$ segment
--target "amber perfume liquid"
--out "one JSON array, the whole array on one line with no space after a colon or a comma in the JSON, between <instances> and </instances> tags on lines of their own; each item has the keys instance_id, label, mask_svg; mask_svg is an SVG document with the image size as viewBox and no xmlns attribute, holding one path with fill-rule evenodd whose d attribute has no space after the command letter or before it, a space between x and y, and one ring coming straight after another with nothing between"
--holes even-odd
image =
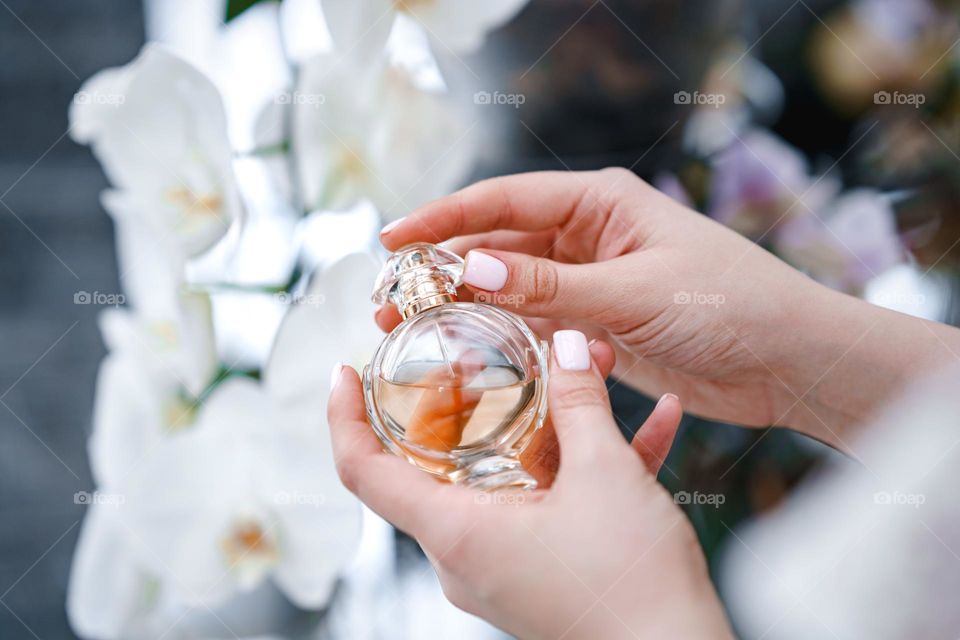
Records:
<instances>
[{"instance_id":1,"label":"amber perfume liquid","mask_svg":"<svg viewBox=\"0 0 960 640\"><path fill-rule=\"evenodd\" d=\"M536 380L524 380L518 370L511 366L488 366L474 372L468 367L434 363L406 363L396 372L392 381L381 378L380 403L386 426L399 438L428 449L448 452L496 446L499 438L516 430L532 429L536 425L534 405Z\"/></svg>"}]
</instances>

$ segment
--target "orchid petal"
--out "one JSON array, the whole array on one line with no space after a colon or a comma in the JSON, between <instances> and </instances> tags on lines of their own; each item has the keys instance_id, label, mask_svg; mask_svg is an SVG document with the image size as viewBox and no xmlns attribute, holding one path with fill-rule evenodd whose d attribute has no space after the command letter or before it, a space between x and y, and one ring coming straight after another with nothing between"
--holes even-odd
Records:
<instances>
[{"instance_id":1,"label":"orchid petal","mask_svg":"<svg viewBox=\"0 0 960 640\"><path fill-rule=\"evenodd\" d=\"M400 0L396 4L406 13L422 24L430 34L432 39L440 43L439 49L460 53L472 53L481 46L487 33L511 20L530 0L485 0L481 2L464 2L456 0Z\"/></svg>"},{"instance_id":2,"label":"orchid petal","mask_svg":"<svg viewBox=\"0 0 960 640\"><path fill-rule=\"evenodd\" d=\"M373 320L373 307L368 298L378 270L371 256L364 254L351 254L324 270L315 274L302 302L289 311L279 330L263 376L265 385L273 397L288 400L318 394L326 396L325 386L329 372L336 363L345 360L355 365L361 365L369 359L382 336Z\"/></svg>"},{"instance_id":3,"label":"orchid petal","mask_svg":"<svg viewBox=\"0 0 960 640\"><path fill-rule=\"evenodd\" d=\"M129 548L128 536L119 523L118 508L112 505L95 504L90 506L82 527L72 562L66 600L67 614L71 625L78 635L85 638L109 639L122 638L137 613L149 608L154 580L139 564Z\"/></svg>"},{"instance_id":4,"label":"orchid petal","mask_svg":"<svg viewBox=\"0 0 960 640\"><path fill-rule=\"evenodd\" d=\"M90 144L113 185L126 193L138 214L160 220L166 231L176 237L187 255L195 255L205 250L226 233L232 221L241 217L240 204L232 171L232 155L227 136L224 108L217 89L209 79L183 60L158 45L147 45L133 62L121 69L107 69L88 81L71 107L71 123L77 127L73 137L79 142Z\"/></svg>"},{"instance_id":5,"label":"orchid petal","mask_svg":"<svg viewBox=\"0 0 960 640\"><path fill-rule=\"evenodd\" d=\"M420 88L409 71L398 66L383 64L362 66L327 55L311 59L304 64L292 107L293 141L298 174L307 207L334 210L348 209L364 198L370 199L386 216L396 216L452 190L465 178L476 152L476 141L462 113L455 109L448 95Z\"/></svg>"},{"instance_id":6,"label":"orchid petal","mask_svg":"<svg viewBox=\"0 0 960 640\"><path fill-rule=\"evenodd\" d=\"M270 483L275 490L275 509L283 536L281 540L281 561L276 569L275 580L294 603L303 608L314 609L322 607L328 600L337 577L360 545L361 514L358 502L342 485L337 477L331 448L326 433L317 438L318 427L312 411L304 411L308 405L302 405L291 409L300 415L283 422L293 428L286 429L281 441L281 455L285 464L277 468L277 473ZM305 425L304 418L308 416L312 417Z\"/></svg>"},{"instance_id":7,"label":"orchid petal","mask_svg":"<svg viewBox=\"0 0 960 640\"><path fill-rule=\"evenodd\" d=\"M394 0L321 0L323 16L335 47L343 55L349 55L361 60L368 60L382 51L388 39L395 17Z\"/></svg>"}]
</instances>

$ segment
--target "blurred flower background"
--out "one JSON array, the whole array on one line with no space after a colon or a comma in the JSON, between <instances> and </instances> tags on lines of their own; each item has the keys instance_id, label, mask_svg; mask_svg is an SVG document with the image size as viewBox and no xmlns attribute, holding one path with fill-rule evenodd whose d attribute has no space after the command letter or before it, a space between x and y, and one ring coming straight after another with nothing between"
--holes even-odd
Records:
<instances>
[{"instance_id":1,"label":"blurred flower background","mask_svg":"<svg viewBox=\"0 0 960 640\"><path fill-rule=\"evenodd\" d=\"M369 294L381 257L376 237L382 224L477 178L519 171L626 166L682 202L742 233L824 284L919 317L960 322L960 6L949 0L495 0L487 2L360 0L151 0L49 8L16 0L0 0L0 48L14 63L1 72L0 194L4 273L0 494L0 633L3 637L166 638L497 638L503 634L447 604L418 546L352 500L336 479L324 422L328 374L335 361L363 365L381 337L373 322ZM689 418L660 478L689 512L713 566L735 527L777 506L810 471L836 454L784 431L749 431ZM611 381L615 412L625 434L633 433L653 402Z\"/></svg>"}]
</instances>

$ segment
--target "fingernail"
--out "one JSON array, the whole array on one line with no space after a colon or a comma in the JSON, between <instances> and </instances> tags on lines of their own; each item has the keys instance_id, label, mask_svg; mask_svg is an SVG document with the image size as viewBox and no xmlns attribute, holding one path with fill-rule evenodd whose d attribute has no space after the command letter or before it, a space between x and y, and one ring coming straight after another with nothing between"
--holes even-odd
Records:
<instances>
[{"instance_id":1,"label":"fingernail","mask_svg":"<svg viewBox=\"0 0 960 640\"><path fill-rule=\"evenodd\" d=\"M583 371L591 368L591 358L585 334L575 330L563 330L553 333L553 344L557 362L561 369L572 371Z\"/></svg>"},{"instance_id":2,"label":"fingernail","mask_svg":"<svg viewBox=\"0 0 960 640\"><path fill-rule=\"evenodd\" d=\"M487 254L474 251L469 251L466 257L466 263L462 279L463 283L485 291L498 291L503 288L506 283L508 275L507 266L501 261Z\"/></svg>"},{"instance_id":3,"label":"fingernail","mask_svg":"<svg viewBox=\"0 0 960 640\"><path fill-rule=\"evenodd\" d=\"M667 393L662 396L661 397L658 401L656 407L659 407L663 402L669 398L680 401L677 395L671 393Z\"/></svg>"},{"instance_id":4,"label":"fingernail","mask_svg":"<svg viewBox=\"0 0 960 640\"><path fill-rule=\"evenodd\" d=\"M330 390L333 391L336 387L340 379L343 367L342 363L338 362L334 366L331 372L330 383Z\"/></svg>"},{"instance_id":5,"label":"fingernail","mask_svg":"<svg viewBox=\"0 0 960 640\"><path fill-rule=\"evenodd\" d=\"M399 224L405 220L405 216L389 223L383 227L381 231L381 235L385 235L389 233L395 229Z\"/></svg>"}]
</instances>

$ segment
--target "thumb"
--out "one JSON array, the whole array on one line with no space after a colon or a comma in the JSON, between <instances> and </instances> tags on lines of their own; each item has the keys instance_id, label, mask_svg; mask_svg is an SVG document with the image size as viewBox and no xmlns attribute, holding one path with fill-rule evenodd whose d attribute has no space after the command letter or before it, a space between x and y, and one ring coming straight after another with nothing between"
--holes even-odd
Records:
<instances>
[{"instance_id":1,"label":"thumb","mask_svg":"<svg viewBox=\"0 0 960 640\"><path fill-rule=\"evenodd\" d=\"M522 315L545 318L572 317L591 320L598 309L609 309L611 295L616 295L609 275L603 272L608 268L601 264L570 265L521 253L487 250L472 250L467 253L462 282L477 292L476 300L503 306L509 306Z\"/></svg>"},{"instance_id":2,"label":"thumb","mask_svg":"<svg viewBox=\"0 0 960 640\"><path fill-rule=\"evenodd\" d=\"M627 448L614 422L603 376L597 364L592 358L586 337L579 331L565 330L554 333L550 377L548 385L548 406L550 417L559 442L564 467L570 462L574 467L585 465L594 467L616 454L617 449Z\"/></svg>"}]
</instances>

